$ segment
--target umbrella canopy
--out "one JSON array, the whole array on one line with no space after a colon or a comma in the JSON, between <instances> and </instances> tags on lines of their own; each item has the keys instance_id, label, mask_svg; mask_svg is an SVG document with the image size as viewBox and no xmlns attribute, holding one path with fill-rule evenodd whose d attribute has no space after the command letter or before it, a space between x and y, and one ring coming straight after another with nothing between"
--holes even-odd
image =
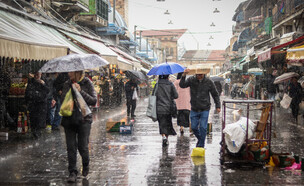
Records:
<instances>
[{"instance_id":1,"label":"umbrella canopy","mask_svg":"<svg viewBox=\"0 0 304 186\"><path fill-rule=\"evenodd\" d=\"M218 81L218 82L226 80L222 77L216 76L211 76L210 79L215 82Z\"/></svg>"},{"instance_id":2,"label":"umbrella canopy","mask_svg":"<svg viewBox=\"0 0 304 186\"><path fill-rule=\"evenodd\" d=\"M68 55L52 59L45 64L44 64L40 70L40 72L45 73L63 72L67 72L80 71L88 69L93 69L99 67L104 66L109 64L109 62L101 57L95 54L71 54L69 55Z\"/></svg>"},{"instance_id":3,"label":"umbrella canopy","mask_svg":"<svg viewBox=\"0 0 304 186\"><path fill-rule=\"evenodd\" d=\"M185 67L177 63L171 62L167 62L165 63L159 64L153 67L147 74L148 75L166 75L173 74L177 73L184 72Z\"/></svg>"},{"instance_id":4,"label":"umbrella canopy","mask_svg":"<svg viewBox=\"0 0 304 186\"><path fill-rule=\"evenodd\" d=\"M275 79L274 84L276 84L281 83L290 79L293 77L298 77L299 75L298 73L292 72L287 72L289 73L285 73L280 76L279 76Z\"/></svg>"},{"instance_id":5,"label":"umbrella canopy","mask_svg":"<svg viewBox=\"0 0 304 186\"><path fill-rule=\"evenodd\" d=\"M128 70L124 72L129 79L134 79L136 80L143 81L147 80L147 76L146 76L141 72L133 70Z\"/></svg>"}]
</instances>

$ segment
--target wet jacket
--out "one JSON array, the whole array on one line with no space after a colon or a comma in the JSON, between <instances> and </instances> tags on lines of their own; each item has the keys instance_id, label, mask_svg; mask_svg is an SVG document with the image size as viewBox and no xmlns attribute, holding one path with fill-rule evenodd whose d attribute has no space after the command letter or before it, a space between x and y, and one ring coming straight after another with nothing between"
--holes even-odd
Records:
<instances>
[{"instance_id":1,"label":"wet jacket","mask_svg":"<svg viewBox=\"0 0 304 186\"><path fill-rule=\"evenodd\" d=\"M137 92L138 91L138 87L136 83L129 81L125 84L125 87L126 99L132 99L133 95L134 89L132 89L132 87L136 87Z\"/></svg>"},{"instance_id":2,"label":"wet jacket","mask_svg":"<svg viewBox=\"0 0 304 186\"><path fill-rule=\"evenodd\" d=\"M155 94L157 98L156 104L157 106L157 114L171 114L171 110L173 102L173 100L178 98L178 94L175 87L173 83L166 79L160 79L157 84L158 86L157 90ZM155 91L155 85L153 92Z\"/></svg>"},{"instance_id":3,"label":"wet jacket","mask_svg":"<svg viewBox=\"0 0 304 186\"><path fill-rule=\"evenodd\" d=\"M77 83L80 85L81 89L80 93L87 104L89 106L93 106L96 104L97 100L97 95L93 84L89 78L85 77L84 78L81 82ZM73 113L71 117L63 117L62 125L64 126L65 124L66 119L72 120L73 122L77 123L85 121L88 122L92 122L92 116L91 114L86 116L85 118L82 118L81 112L80 112L78 107L77 109L77 104L74 104L74 106ZM71 81L69 80L65 82L65 83L63 86L61 98L61 102L63 102L64 99L66 94L69 90L71 87Z\"/></svg>"},{"instance_id":4,"label":"wet jacket","mask_svg":"<svg viewBox=\"0 0 304 186\"><path fill-rule=\"evenodd\" d=\"M32 79L29 79L28 85L25 92L25 99L27 103L28 107L29 112L30 110L31 117L38 117L40 121L45 121L47 112L47 95L49 91L49 89L46 84L42 84L35 79L34 78L30 78ZM44 127L45 122L40 122L40 127Z\"/></svg>"},{"instance_id":5,"label":"wet jacket","mask_svg":"<svg viewBox=\"0 0 304 186\"><path fill-rule=\"evenodd\" d=\"M210 102L210 92L214 100L216 107L216 108L220 108L220 100L219 95L213 82L213 81L206 77L203 78L201 82L195 77L197 76L192 76L186 79L183 75L179 84L181 88L185 88L190 87L191 101L191 110L192 110L196 112L200 112L208 110L210 110L211 103Z\"/></svg>"}]
</instances>

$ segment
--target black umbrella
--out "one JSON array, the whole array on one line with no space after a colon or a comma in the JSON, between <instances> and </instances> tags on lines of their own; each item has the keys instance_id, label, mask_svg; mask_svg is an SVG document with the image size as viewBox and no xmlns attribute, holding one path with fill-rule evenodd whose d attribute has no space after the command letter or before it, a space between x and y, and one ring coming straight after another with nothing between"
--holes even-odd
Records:
<instances>
[{"instance_id":1,"label":"black umbrella","mask_svg":"<svg viewBox=\"0 0 304 186\"><path fill-rule=\"evenodd\" d=\"M134 79L140 81L145 81L147 80L147 76L145 75L141 72L140 72L133 70L128 70L124 72L129 79Z\"/></svg>"},{"instance_id":2,"label":"black umbrella","mask_svg":"<svg viewBox=\"0 0 304 186\"><path fill-rule=\"evenodd\" d=\"M214 76L210 77L211 80L215 82L218 81L224 81L224 78L217 76Z\"/></svg>"}]
</instances>

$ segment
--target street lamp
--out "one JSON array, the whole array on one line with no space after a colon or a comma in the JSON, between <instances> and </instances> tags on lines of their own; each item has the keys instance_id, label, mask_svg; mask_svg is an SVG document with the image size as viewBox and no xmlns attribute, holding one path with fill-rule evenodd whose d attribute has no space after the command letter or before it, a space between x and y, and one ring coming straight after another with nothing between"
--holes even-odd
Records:
<instances>
[{"instance_id":1,"label":"street lamp","mask_svg":"<svg viewBox=\"0 0 304 186\"><path fill-rule=\"evenodd\" d=\"M214 9L213 13L219 13L220 12L216 7L215 10Z\"/></svg>"},{"instance_id":2,"label":"street lamp","mask_svg":"<svg viewBox=\"0 0 304 186\"><path fill-rule=\"evenodd\" d=\"M208 42L207 46L211 46L210 42L209 44Z\"/></svg>"},{"instance_id":3,"label":"street lamp","mask_svg":"<svg viewBox=\"0 0 304 186\"><path fill-rule=\"evenodd\" d=\"M216 25L212 22L211 26L210 24L211 27Z\"/></svg>"},{"instance_id":4,"label":"street lamp","mask_svg":"<svg viewBox=\"0 0 304 186\"><path fill-rule=\"evenodd\" d=\"M169 24L173 24L172 20L171 20L167 23Z\"/></svg>"},{"instance_id":5,"label":"street lamp","mask_svg":"<svg viewBox=\"0 0 304 186\"><path fill-rule=\"evenodd\" d=\"M210 36L209 40L210 39L214 39L213 36Z\"/></svg>"}]
</instances>

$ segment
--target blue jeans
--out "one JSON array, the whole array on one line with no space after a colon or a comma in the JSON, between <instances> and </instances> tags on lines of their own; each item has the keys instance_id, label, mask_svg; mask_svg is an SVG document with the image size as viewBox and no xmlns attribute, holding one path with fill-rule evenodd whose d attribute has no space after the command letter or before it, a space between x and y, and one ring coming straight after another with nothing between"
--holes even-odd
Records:
<instances>
[{"instance_id":1,"label":"blue jeans","mask_svg":"<svg viewBox=\"0 0 304 186\"><path fill-rule=\"evenodd\" d=\"M51 107L52 101L52 99L48 99L47 102L47 117L46 121L47 125L52 125L54 118L55 111L55 107Z\"/></svg>"},{"instance_id":2,"label":"blue jeans","mask_svg":"<svg viewBox=\"0 0 304 186\"><path fill-rule=\"evenodd\" d=\"M204 147L205 143L205 140L207 132L207 126L209 114L209 110L200 112L196 112L192 110L191 110L190 114L191 124L191 128L194 134L198 140L197 145L195 146L200 147Z\"/></svg>"},{"instance_id":3,"label":"blue jeans","mask_svg":"<svg viewBox=\"0 0 304 186\"><path fill-rule=\"evenodd\" d=\"M57 127L59 126L61 122L61 118L63 118L59 115L61 104L60 100L58 98L58 100L55 105L54 114L53 120L52 127Z\"/></svg>"}]
</instances>

